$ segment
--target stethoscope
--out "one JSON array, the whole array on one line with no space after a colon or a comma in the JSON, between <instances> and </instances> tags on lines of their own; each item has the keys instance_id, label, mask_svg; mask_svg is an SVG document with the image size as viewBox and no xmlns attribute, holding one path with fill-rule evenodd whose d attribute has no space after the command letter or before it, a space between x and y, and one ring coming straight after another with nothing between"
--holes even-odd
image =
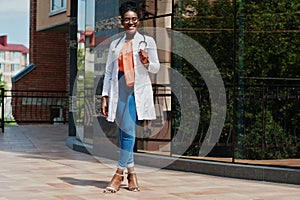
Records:
<instances>
[{"instance_id":1,"label":"stethoscope","mask_svg":"<svg viewBox=\"0 0 300 200\"><path fill-rule=\"evenodd\" d=\"M142 50L146 49L147 45L147 43L145 39L145 35L142 34L144 40L139 42L138 49L142 49ZM116 49L123 37L120 37L120 38L115 46L115 50Z\"/></svg>"}]
</instances>

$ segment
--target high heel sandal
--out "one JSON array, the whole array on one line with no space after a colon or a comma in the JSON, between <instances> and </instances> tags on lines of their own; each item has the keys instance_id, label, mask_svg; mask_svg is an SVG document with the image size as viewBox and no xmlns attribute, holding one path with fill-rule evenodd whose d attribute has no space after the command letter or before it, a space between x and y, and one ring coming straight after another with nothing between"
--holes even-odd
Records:
<instances>
[{"instance_id":1,"label":"high heel sandal","mask_svg":"<svg viewBox=\"0 0 300 200\"><path fill-rule=\"evenodd\" d=\"M103 192L106 193L115 193L120 190L120 185L121 185L124 179L124 175L123 174L115 173L111 180L109 184L105 189Z\"/></svg>"},{"instance_id":2,"label":"high heel sandal","mask_svg":"<svg viewBox=\"0 0 300 200\"><path fill-rule=\"evenodd\" d=\"M138 185L137 176L135 172L132 172L128 173L127 179L128 181L128 189L131 191L138 192L140 191L140 187Z\"/></svg>"}]
</instances>

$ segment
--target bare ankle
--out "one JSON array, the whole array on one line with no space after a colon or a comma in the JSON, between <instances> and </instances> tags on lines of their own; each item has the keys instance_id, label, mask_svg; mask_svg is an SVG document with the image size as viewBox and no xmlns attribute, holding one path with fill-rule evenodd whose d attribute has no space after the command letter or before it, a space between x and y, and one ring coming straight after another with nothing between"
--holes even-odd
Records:
<instances>
[{"instance_id":1,"label":"bare ankle","mask_svg":"<svg viewBox=\"0 0 300 200\"><path fill-rule=\"evenodd\" d=\"M133 173L135 173L134 167L127 167L127 170L128 174Z\"/></svg>"},{"instance_id":2,"label":"bare ankle","mask_svg":"<svg viewBox=\"0 0 300 200\"><path fill-rule=\"evenodd\" d=\"M116 174L123 175L124 174L124 170L123 169L119 169L119 167L116 171Z\"/></svg>"}]
</instances>

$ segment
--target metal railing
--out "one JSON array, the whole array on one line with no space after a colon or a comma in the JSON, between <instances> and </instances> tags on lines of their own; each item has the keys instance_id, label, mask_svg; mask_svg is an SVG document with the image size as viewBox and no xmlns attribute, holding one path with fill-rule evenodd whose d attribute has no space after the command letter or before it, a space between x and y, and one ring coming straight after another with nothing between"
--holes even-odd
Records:
<instances>
[{"instance_id":1,"label":"metal railing","mask_svg":"<svg viewBox=\"0 0 300 200\"><path fill-rule=\"evenodd\" d=\"M225 85L227 96L227 114L225 123L222 132L218 141L208 156L211 157L222 157L235 159L233 157L252 160L296 158L300 157L300 128L299 124L300 118L300 87L299 80L289 79L247 79L242 87L244 92L240 97L243 105L237 108L234 108L235 101L239 101L233 94L233 85ZM184 155L196 157L199 155L199 151L208 129L210 120L210 103L209 94L205 85L200 85L196 88L199 104L201 105L200 112L200 120L198 132L189 148ZM159 146L170 142L174 145L172 141L176 127L176 120L181 120L175 118L177 110L171 110L167 118L168 122L167 125L172 122L172 129L167 128L155 137L137 138L140 143L139 149L147 151L160 151L154 146ZM178 145L192 138L187 134L183 133L182 138ZM155 94L164 98L169 98L170 93ZM171 156L176 153L171 148L165 152ZM235 121L233 116L237 113L241 114L239 120ZM236 133L235 126L240 128L241 134ZM153 144L149 150L150 143ZM174 98L171 103L174 104Z\"/></svg>"},{"instance_id":2,"label":"metal railing","mask_svg":"<svg viewBox=\"0 0 300 200\"><path fill-rule=\"evenodd\" d=\"M300 158L300 128L299 124L300 118L300 79L295 79L245 78L244 84L239 87L243 88L243 93L237 97L233 95L233 85L225 85L227 96L227 114L224 126L218 142L208 156L217 157L229 157L253 160L270 159ZM210 103L208 94L205 93L206 88L199 85L198 90L203 91L199 97L199 104L203 109L200 111L201 117L197 136L185 155L196 156L208 129L210 117ZM237 101L241 102L237 108L233 107ZM235 122L234 117L237 113L239 117Z\"/></svg>"},{"instance_id":3,"label":"metal railing","mask_svg":"<svg viewBox=\"0 0 300 200\"><path fill-rule=\"evenodd\" d=\"M218 142L209 156L218 157L232 157L237 151L237 157L248 159L261 159L292 158L300 156L300 129L299 125L300 117L300 87L299 80L271 80L247 79L243 85L244 91L242 96L243 106L240 110L235 110L233 105L237 98L233 95L233 86L226 85L227 99L227 115L221 136ZM1 89L1 127L4 132L4 124L13 122L18 124L31 123L64 123L68 121L68 91L43 91L7 90ZM147 143L153 143L153 149L172 140L176 124L175 122L176 110L171 110L170 106L171 102L171 88L155 85L157 89L155 95L156 103L165 105L160 106L164 111L166 121L161 133L153 137L143 137L138 139L141 145L140 149L147 150ZM200 122L197 135L185 155L190 156L196 156L206 134L209 124L210 103L209 99L209 95L205 86L193 86L198 87L197 92L199 104L201 108ZM239 121L234 121L233 116L237 111L243 114ZM237 124L242 128L242 134L238 136L233 125ZM183 140L190 137L183 134ZM170 155L176 153L169 149ZM157 122L153 122L153 126Z\"/></svg>"},{"instance_id":4,"label":"metal railing","mask_svg":"<svg viewBox=\"0 0 300 200\"><path fill-rule=\"evenodd\" d=\"M56 123L66 123L68 119L67 115L68 109L68 91L50 91L28 90L1 90L2 94L1 99L2 105L2 111L3 115L2 119L4 128L4 124L8 124L15 123L19 124L32 123L47 123L51 124Z\"/></svg>"},{"instance_id":5,"label":"metal railing","mask_svg":"<svg viewBox=\"0 0 300 200\"><path fill-rule=\"evenodd\" d=\"M5 120L4 113L4 100L5 90L4 88L0 88L1 93L0 97L1 95L1 101L0 99L1 107L1 120L0 125L1 123L1 129L3 133L4 131L4 124Z\"/></svg>"}]
</instances>

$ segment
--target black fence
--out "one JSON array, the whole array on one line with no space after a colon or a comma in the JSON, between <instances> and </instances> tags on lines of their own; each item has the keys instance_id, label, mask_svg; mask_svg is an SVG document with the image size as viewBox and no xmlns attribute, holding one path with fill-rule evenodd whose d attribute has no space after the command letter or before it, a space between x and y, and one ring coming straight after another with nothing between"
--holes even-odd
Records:
<instances>
[{"instance_id":1,"label":"black fence","mask_svg":"<svg viewBox=\"0 0 300 200\"><path fill-rule=\"evenodd\" d=\"M238 103L237 112L242 113L240 119L237 120L238 131L236 140L237 142L237 157L245 159L280 159L300 157L300 84L300 80L291 78L290 79L254 78L247 78L243 87L239 95L240 99Z\"/></svg>"},{"instance_id":2,"label":"black fence","mask_svg":"<svg viewBox=\"0 0 300 200\"><path fill-rule=\"evenodd\" d=\"M300 79L283 79L261 78L244 78L243 85L239 85L235 95L232 84L225 86L227 97L227 113L224 126L218 142L208 156L215 157L225 157L234 159L236 158L254 160L279 159L294 158L300 158ZM200 115L200 120L198 132L191 146L185 153L186 156L198 156L202 144L208 130L210 119L210 106L209 95L205 86L200 86L195 90L202 91L198 93L199 106L201 104ZM182 138L189 138L189 135L183 135Z\"/></svg>"},{"instance_id":3,"label":"black fence","mask_svg":"<svg viewBox=\"0 0 300 200\"><path fill-rule=\"evenodd\" d=\"M5 121L4 112L4 104L5 106L4 101L5 92L4 88L2 88L0 89L1 95L0 93L1 99L0 101L1 105L1 120L0 125L1 123L1 129L3 133L4 131L4 125Z\"/></svg>"},{"instance_id":4,"label":"black fence","mask_svg":"<svg viewBox=\"0 0 300 200\"><path fill-rule=\"evenodd\" d=\"M1 120L3 125L1 129L4 129L4 124L16 124L47 123L51 124L56 123L66 123L68 120L67 114L68 110L68 91L48 91L26 90L7 90L1 89L1 100L2 116Z\"/></svg>"},{"instance_id":5,"label":"black fence","mask_svg":"<svg viewBox=\"0 0 300 200\"><path fill-rule=\"evenodd\" d=\"M300 158L300 81L297 79L271 79L247 78L239 88L237 95L234 95L233 86L225 86L227 97L227 113L225 123L221 135L217 144L208 156L217 157L227 157L247 159L273 159L296 158ZM47 123L51 124L68 122L68 91L43 91L7 90L1 89L1 123L2 133L6 124L13 123L19 124L38 123ZM155 99L157 104L165 104L159 108L164 109L163 113L167 122L163 128L163 132L155 137L143 137L137 140L142 144L138 147L143 150L155 150L158 145L169 143L173 139L177 121L181 119L176 117L176 107L169 105L174 103L174 99L171 100L171 88L156 85ZM200 107L200 121L197 135L184 155L189 156L197 156L208 129L210 121L210 106L209 95L205 86L197 86L196 91ZM182 134L182 141L190 140L189 135ZM149 149L145 143L153 142L152 149ZM161 122L159 117L152 125ZM170 155L177 152L170 151ZM96 109L97 105L92 107ZM144 130L143 134L147 134Z\"/></svg>"}]
</instances>

